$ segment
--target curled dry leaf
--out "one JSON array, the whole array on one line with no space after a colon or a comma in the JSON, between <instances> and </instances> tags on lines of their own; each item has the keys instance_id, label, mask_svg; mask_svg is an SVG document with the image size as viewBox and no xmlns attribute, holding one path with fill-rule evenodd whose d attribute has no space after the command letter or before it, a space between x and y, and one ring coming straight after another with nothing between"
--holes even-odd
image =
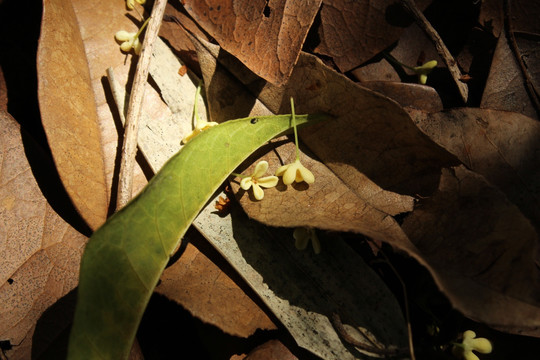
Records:
<instances>
[{"instance_id":1,"label":"curled dry leaf","mask_svg":"<svg viewBox=\"0 0 540 360\"><path fill-rule=\"evenodd\" d=\"M360 65L388 47L398 39L406 26L412 22L412 18L406 13L399 3L392 0L376 1L364 0L352 2L344 0L324 0L321 9L321 24L318 31L321 42L314 52L332 57L341 72L346 72ZM418 2L420 7L424 8L431 2L428 0Z\"/></svg>"},{"instance_id":2,"label":"curled dry leaf","mask_svg":"<svg viewBox=\"0 0 540 360\"><path fill-rule=\"evenodd\" d=\"M43 3L43 15L37 59L39 105L43 124L57 168L63 183L75 206L91 228L95 229L105 221L108 207L108 191L105 179L105 171L102 153L99 123L83 44L76 17L70 1L48 0Z\"/></svg>"},{"instance_id":3,"label":"curled dry leaf","mask_svg":"<svg viewBox=\"0 0 540 360\"><path fill-rule=\"evenodd\" d=\"M271 82L279 85L286 82L297 59L305 39L318 10L322 0L310 0L302 2L298 2L291 0L273 0L269 1L257 0L236 0L225 2L219 2L187 0L183 2L185 8L194 19L200 25L213 37L217 40L224 49L235 56L251 70Z\"/></svg>"},{"instance_id":4,"label":"curled dry leaf","mask_svg":"<svg viewBox=\"0 0 540 360\"><path fill-rule=\"evenodd\" d=\"M490 184L480 175L462 166L443 170L439 190L431 197L424 199L413 213L406 218L402 227L418 250L442 291L446 294L454 306L468 317L504 331L532 336L540 337L540 271L536 264L538 249L538 236L533 226L505 196L502 192Z\"/></svg>"},{"instance_id":5,"label":"curled dry leaf","mask_svg":"<svg viewBox=\"0 0 540 360\"><path fill-rule=\"evenodd\" d=\"M32 170L27 162L18 124L6 113L0 111L0 164L0 222L2 226L0 230L0 299L2 306L0 313L0 339L9 341L13 344L20 344L5 352L9 359L29 359L33 355L38 356L43 349L33 348L37 344L44 345L33 337L37 321L45 310L70 291L77 285L80 258L87 238L80 234L55 213L42 194L32 174ZM50 341L68 326L70 319L59 317L52 328L46 330L47 334L45 342ZM33 152L36 156L39 148L34 144ZM40 163L47 164L45 157Z\"/></svg>"},{"instance_id":6,"label":"curled dry leaf","mask_svg":"<svg viewBox=\"0 0 540 360\"><path fill-rule=\"evenodd\" d=\"M536 228L540 228L540 171L538 167L540 160L540 123L521 114L494 110L465 108L441 112L428 115L420 112L415 112L415 121L419 128L439 144L457 157L470 169L482 175L491 183L495 185L504 192L509 199L528 217Z\"/></svg>"}]
</instances>

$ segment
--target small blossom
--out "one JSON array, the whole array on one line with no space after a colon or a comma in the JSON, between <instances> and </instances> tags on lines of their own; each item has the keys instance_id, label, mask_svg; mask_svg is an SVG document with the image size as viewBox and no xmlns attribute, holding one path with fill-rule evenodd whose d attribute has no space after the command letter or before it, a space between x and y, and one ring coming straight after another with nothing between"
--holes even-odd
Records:
<instances>
[{"instance_id":1,"label":"small blossom","mask_svg":"<svg viewBox=\"0 0 540 360\"><path fill-rule=\"evenodd\" d=\"M479 360L478 356L472 352L475 351L485 354L492 352L492 344L488 339L484 338L476 338L476 333L471 330L466 330L463 335L463 339L461 344L454 344L453 351L454 355L459 356L466 360Z\"/></svg>"},{"instance_id":2,"label":"small blossom","mask_svg":"<svg viewBox=\"0 0 540 360\"><path fill-rule=\"evenodd\" d=\"M270 176L262 177L267 171L269 166L268 162L264 161L260 161L256 166L253 175L243 177L240 183L241 188L247 191L250 188L252 188L255 199L260 200L264 198L264 193L261 187L268 188L276 186L278 182L278 178L275 176Z\"/></svg>"},{"instance_id":3,"label":"small blossom","mask_svg":"<svg viewBox=\"0 0 540 360\"><path fill-rule=\"evenodd\" d=\"M120 30L115 35L115 39L122 42L120 45L121 50L125 52L129 52L133 48L136 54L140 54L142 48L142 44L139 40L138 33L132 32L128 32L124 30Z\"/></svg>"},{"instance_id":4,"label":"small blossom","mask_svg":"<svg viewBox=\"0 0 540 360\"><path fill-rule=\"evenodd\" d=\"M140 4L143 4L147 1L145 0L126 0L126 5L128 9L133 10L135 5L135 1Z\"/></svg>"},{"instance_id":5,"label":"small blossom","mask_svg":"<svg viewBox=\"0 0 540 360\"><path fill-rule=\"evenodd\" d=\"M285 185L289 185L296 181L297 183L304 181L308 184L312 184L315 180L314 176L311 171L304 167L298 158L293 163L284 165L277 169L275 176L283 176L283 182Z\"/></svg>"},{"instance_id":6,"label":"small blossom","mask_svg":"<svg viewBox=\"0 0 540 360\"><path fill-rule=\"evenodd\" d=\"M321 250L320 242L316 233L315 229L311 228L302 227L294 229L293 236L295 240L295 247L299 250L305 250L310 239L312 242L313 249L316 254L320 254Z\"/></svg>"},{"instance_id":7,"label":"small blossom","mask_svg":"<svg viewBox=\"0 0 540 360\"><path fill-rule=\"evenodd\" d=\"M201 120L199 120L194 130L182 139L182 143L185 144L203 131L208 129L219 124L216 122L209 122Z\"/></svg>"},{"instance_id":8,"label":"small blossom","mask_svg":"<svg viewBox=\"0 0 540 360\"><path fill-rule=\"evenodd\" d=\"M423 64L423 65L412 68L414 72L418 75L420 84L426 84L427 80L427 76L437 65L438 64L436 60L432 60Z\"/></svg>"}]
</instances>

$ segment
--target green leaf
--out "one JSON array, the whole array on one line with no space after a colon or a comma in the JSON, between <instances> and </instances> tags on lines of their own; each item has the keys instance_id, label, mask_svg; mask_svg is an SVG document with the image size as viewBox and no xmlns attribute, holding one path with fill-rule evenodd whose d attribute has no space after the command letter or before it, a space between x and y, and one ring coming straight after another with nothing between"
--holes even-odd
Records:
<instances>
[{"instance_id":1,"label":"green leaf","mask_svg":"<svg viewBox=\"0 0 540 360\"><path fill-rule=\"evenodd\" d=\"M235 168L253 152L272 138L292 128L290 114L233 120L206 130L188 143L181 151L171 158L148 184L143 191L124 208L114 215L92 235L83 255L81 263L77 306L68 351L68 359L125 359L128 355L144 310L164 268L189 226L211 196ZM323 116L304 115L296 117L297 125L323 120Z\"/></svg>"}]
</instances>

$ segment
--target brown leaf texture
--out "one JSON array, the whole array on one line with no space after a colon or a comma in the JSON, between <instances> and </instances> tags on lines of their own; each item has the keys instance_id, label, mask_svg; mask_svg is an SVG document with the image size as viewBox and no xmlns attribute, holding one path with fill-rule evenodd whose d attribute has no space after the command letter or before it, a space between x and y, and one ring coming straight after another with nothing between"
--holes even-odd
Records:
<instances>
[{"instance_id":1,"label":"brown leaf texture","mask_svg":"<svg viewBox=\"0 0 540 360\"><path fill-rule=\"evenodd\" d=\"M232 182L231 185L248 215L266 224L274 226L297 227L305 226L329 230L359 232L378 240L383 240L395 244L408 242L398 225L387 213L398 213L412 210L412 199L393 193L385 192L367 179L364 179L365 187L364 192L359 195L353 191L337 177L323 164L303 154L301 160L303 165L312 171L315 177L315 183L308 185L303 183L287 186L280 182L276 188L265 189L265 198L261 201L256 201L253 197L251 191L247 193L239 188L238 182ZM295 152L295 147L293 143L289 142L279 145L280 140L272 142L277 146L262 158L270 163L269 172L274 172L281 165L294 162ZM242 173L249 174L254 171L254 163ZM252 157L248 163L253 161Z\"/></svg>"},{"instance_id":2,"label":"brown leaf texture","mask_svg":"<svg viewBox=\"0 0 540 360\"><path fill-rule=\"evenodd\" d=\"M6 352L9 359L29 359L31 354L40 355L32 347L35 343L33 337L36 323L44 311L77 285L80 258L87 239L75 230L56 214L42 194L35 180L26 158L18 124L8 115L2 112L0 116L0 143L2 147L0 155L0 221L0 250L2 257L0 264L0 339L9 341L13 344L21 344ZM50 340L59 329L55 328L48 335Z\"/></svg>"},{"instance_id":3,"label":"brown leaf texture","mask_svg":"<svg viewBox=\"0 0 540 360\"><path fill-rule=\"evenodd\" d=\"M284 344L279 341L274 339L275 340L270 340L254 349L243 359L245 360L297 360L298 358L291 353Z\"/></svg>"},{"instance_id":4,"label":"brown leaf texture","mask_svg":"<svg viewBox=\"0 0 540 360\"><path fill-rule=\"evenodd\" d=\"M209 34L215 38L224 49L235 56L251 70L270 82L278 85L286 82L298 57L304 41L322 0L309 0L302 2L298 2L290 0L273 0L267 1L259 0L201 1L187 0L183 2L185 8L198 24L202 26Z\"/></svg>"},{"instance_id":5,"label":"brown leaf texture","mask_svg":"<svg viewBox=\"0 0 540 360\"><path fill-rule=\"evenodd\" d=\"M332 57L341 72L346 72L360 65L389 46L398 39L403 31L404 23L411 23L410 17L398 3L392 0L376 1L364 0L351 2L346 0L324 0L321 9L321 25L319 29L320 45L316 48L315 52ZM420 8L425 8L430 1L418 1Z\"/></svg>"},{"instance_id":6,"label":"brown leaf texture","mask_svg":"<svg viewBox=\"0 0 540 360\"><path fill-rule=\"evenodd\" d=\"M276 327L264 312L244 292L235 282L205 255L192 245L188 244L186 249L175 263L166 269L160 278L161 282L156 288L157 292L177 302L187 309L196 317L206 322L217 326L226 333L236 336L247 337L251 335L258 329L276 329Z\"/></svg>"},{"instance_id":7,"label":"brown leaf texture","mask_svg":"<svg viewBox=\"0 0 540 360\"><path fill-rule=\"evenodd\" d=\"M493 58L490 71L482 97L481 106L482 108L517 112L538 120L538 115L530 99L524 84L523 76L513 53L508 43L505 32L501 32Z\"/></svg>"},{"instance_id":8,"label":"brown leaf texture","mask_svg":"<svg viewBox=\"0 0 540 360\"><path fill-rule=\"evenodd\" d=\"M431 197L424 199L413 213L406 218L402 227L427 263L428 267L442 291L446 294L455 307L469 317L504 331L540 337L540 272L535 262L538 251L538 237L533 226L507 198L480 175L460 166L443 171L438 191Z\"/></svg>"},{"instance_id":9,"label":"brown leaf texture","mask_svg":"<svg viewBox=\"0 0 540 360\"><path fill-rule=\"evenodd\" d=\"M108 207L108 196L102 155L100 133L93 94L83 44L71 2L49 0L44 2L41 33L37 57L38 83L38 96L43 125L59 173L63 183L75 206L91 228L95 229L105 221Z\"/></svg>"},{"instance_id":10,"label":"brown leaf texture","mask_svg":"<svg viewBox=\"0 0 540 360\"><path fill-rule=\"evenodd\" d=\"M427 115L418 112L415 121L419 127L436 142L460 159L468 168L482 175L491 183L501 189L512 202L518 206L538 229L540 224L540 171L538 167L540 160L540 124L536 121L520 114L501 111L482 109L464 108Z\"/></svg>"},{"instance_id":11,"label":"brown leaf texture","mask_svg":"<svg viewBox=\"0 0 540 360\"><path fill-rule=\"evenodd\" d=\"M355 192L361 193L366 177L385 190L409 195L428 194L437 187L441 166L459 163L456 159L431 141L415 126L410 117L397 103L357 84L327 67L314 56L302 52L287 86L277 87L263 81L245 71L233 58L219 52L219 47L202 40L196 44L201 62L208 61L208 72L204 80L222 76L213 59L219 58L220 63L251 91L257 94L258 99L273 113L290 113L290 97L294 97L296 113L326 113L336 118L305 129L300 134L301 138L315 155ZM228 104L226 99L231 89L215 88L214 81L207 81L208 91L216 96L215 105ZM232 92L238 96L241 91L236 88ZM226 82L221 80L218 85Z\"/></svg>"}]
</instances>

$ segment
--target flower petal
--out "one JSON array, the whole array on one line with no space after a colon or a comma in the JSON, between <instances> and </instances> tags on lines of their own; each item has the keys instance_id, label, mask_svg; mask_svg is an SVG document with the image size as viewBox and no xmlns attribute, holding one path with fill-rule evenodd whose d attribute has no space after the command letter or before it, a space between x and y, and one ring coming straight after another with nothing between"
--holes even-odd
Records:
<instances>
[{"instance_id":1,"label":"flower petal","mask_svg":"<svg viewBox=\"0 0 540 360\"><path fill-rule=\"evenodd\" d=\"M121 50L125 52L129 52L131 50L132 46L132 41L124 41L120 46Z\"/></svg>"},{"instance_id":2,"label":"flower petal","mask_svg":"<svg viewBox=\"0 0 540 360\"><path fill-rule=\"evenodd\" d=\"M246 177L241 180L240 185L243 190L248 190L253 184L252 177Z\"/></svg>"},{"instance_id":3,"label":"flower petal","mask_svg":"<svg viewBox=\"0 0 540 360\"><path fill-rule=\"evenodd\" d=\"M484 338L475 338L477 339L473 339L473 350L486 354L492 352L492 345L490 341L488 339Z\"/></svg>"},{"instance_id":4,"label":"flower petal","mask_svg":"<svg viewBox=\"0 0 540 360\"><path fill-rule=\"evenodd\" d=\"M252 176L257 179L258 178L262 177L262 175L264 175L268 169L269 165L268 162L263 160L258 163L257 164L255 168L254 172Z\"/></svg>"},{"instance_id":5,"label":"flower petal","mask_svg":"<svg viewBox=\"0 0 540 360\"><path fill-rule=\"evenodd\" d=\"M119 41L127 41L131 39L135 36L135 33L131 33L124 30L119 30L115 35L115 39Z\"/></svg>"},{"instance_id":6,"label":"flower petal","mask_svg":"<svg viewBox=\"0 0 540 360\"><path fill-rule=\"evenodd\" d=\"M135 54L139 55L142 49L142 44L137 37L134 41L132 46L134 50Z\"/></svg>"},{"instance_id":7,"label":"flower petal","mask_svg":"<svg viewBox=\"0 0 540 360\"><path fill-rule=\"evenodd\" d=\"M196 129L194 130L182 139L182 143L185 144L200 133L200 130Z\"/></svg>"},{"instance_id":8,"label":"flower petal","mask_svg":"<svg viewBox=\"0 0 540 360\"><path fill-rule=\"evenodd\" d=\"M296 178L296 174L298 166L296 162L288 165L290 166L288 167L283 175L283 182L285 185L289 185L293 183L294 182Z\"/></svg>"},{"instance_id":9,"label":"flower petal","mask_svg":"<svg viewBox=\"0 0 540 360\"><path fill-rule=\"evenodd\" d=\"M292 164L287 164L278 168L275 173L276 176L282 176L284 173Z\"/></svg>"},{"instance_id":10,"label":"flower petal","mask_svg":"<svg viewBox=\"0 0 540 360\"><path fill-rule=\"evenodd\" d=\"M261 186L267 188L275 187L277 184L279 180L280 179L276 176L268 176L266 177L265 177L257 179L257 183Z\"/></svg>"},{"instance_id":11,"label":"flower petal","mask_svg":"<svg viewBox=\"0 0 540 360\"><path fill-rule=\"evenodd\" d=\"M264 192L261 187L258 184L254 183L252 185L254 197L258 200L262 200L264 196Z\"/></svg>"},{"instance_id":12,"label":"flower petal","mask_svg":"<svg viewBox=\"0 0 540 360\"><path fill-rule=\"evenodd\" d=\"M299 164L298 171L300 175L301 179L300 181L297 180L297 182L299 182L303 180L304 181L308 184L311 184L315 182L315 179L313 173L302 165L303 164ZM298 174L297 177L298 179Z\"/></svg>"}]
</instances>

